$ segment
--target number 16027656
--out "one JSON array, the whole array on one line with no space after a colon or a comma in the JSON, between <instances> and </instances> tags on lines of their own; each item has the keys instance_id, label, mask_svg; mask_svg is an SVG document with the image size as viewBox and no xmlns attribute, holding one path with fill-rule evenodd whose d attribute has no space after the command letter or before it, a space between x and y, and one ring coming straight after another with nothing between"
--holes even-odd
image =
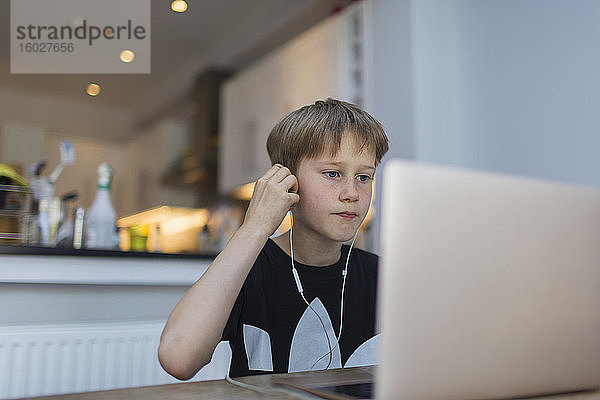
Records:
<instances>
[{"instance_id":1,"label":"number 16027656","mask_svg":"<svg viewBox=\"0 0 600 400\"><path fill-rule=\"evenodd\" d=\"M19 46L21 52L30 53L65 53L74 51L74 44L64 42L60 43L46 42L28 42L26 43L20 43Z\"/></svg>"}]
</instances>

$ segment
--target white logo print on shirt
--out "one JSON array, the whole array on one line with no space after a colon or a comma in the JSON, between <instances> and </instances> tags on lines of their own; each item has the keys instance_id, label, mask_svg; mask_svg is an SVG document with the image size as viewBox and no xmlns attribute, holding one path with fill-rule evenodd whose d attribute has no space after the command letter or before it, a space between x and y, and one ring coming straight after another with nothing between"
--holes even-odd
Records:
<instances>
[{"instance_id":1,"label":"white logo print on shirt","mask_svg":"<svg viewBox=\"0 0 600 400\"><path fill-rule=\"evenodd\" d=\"M329 346L319 319L311 309L307 307L299 321L293 336L290 353L288 372L294 372L324 369L329 362L329 356L321 358L313 368L314 363L322 356L329 352ZM273 371L272 353L269 334L265 331L251 325L243 324L243 331L245 348L248 359L248 366L249 370ZM361 344L349 358L344 366L345 368L358 366L375 365L377 361L380 333ZM324 324L332 346L335 345L336 336L334 332L330 317L320 299L316 297L311 303L311 307L318 313ZM340 351L338 345L332 353L332 361L329 368L342 368Z\"/></svg>"}]
</instances>

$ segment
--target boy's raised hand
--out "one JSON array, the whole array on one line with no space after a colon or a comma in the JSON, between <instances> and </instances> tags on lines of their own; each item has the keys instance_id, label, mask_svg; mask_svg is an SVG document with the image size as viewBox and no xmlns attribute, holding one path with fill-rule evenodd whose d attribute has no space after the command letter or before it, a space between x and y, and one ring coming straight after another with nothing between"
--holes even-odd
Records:
<instances>
[{"instance_id":1,"label":"boy's raised hand","mask_svg":"<svg viewBox=\"0 0 600 400\"><path fill-rule=\"evenodd\" d=\"M274 164L256 183L250 203L244 219L243 225L251 229L258 230L267 236L272 235L281 223L288 211L299 201L298 188L298 181L288 168L278 164Z\"/></svg>"}]
</instances>

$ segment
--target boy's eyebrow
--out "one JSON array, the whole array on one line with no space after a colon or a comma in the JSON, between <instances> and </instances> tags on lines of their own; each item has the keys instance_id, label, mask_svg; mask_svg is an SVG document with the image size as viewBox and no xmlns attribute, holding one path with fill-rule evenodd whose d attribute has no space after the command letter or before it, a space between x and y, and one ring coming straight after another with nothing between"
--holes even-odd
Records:
<instances>
[{"instance_id":1,"label":"boy's eyebrow","mask_svg":"<svg viewBox=\"0 0 600 400\"><path fill-rule=\"evenodd\" d=\"M330 165L339 166L343 166L344 164L343 162L329 161L322 161L324 162L319 162L319 164L324 165ZM374 167L376 166L363 164L359 166L359 169L370 169L375 170L376 168Z\"/></svg>"}]
</instances>

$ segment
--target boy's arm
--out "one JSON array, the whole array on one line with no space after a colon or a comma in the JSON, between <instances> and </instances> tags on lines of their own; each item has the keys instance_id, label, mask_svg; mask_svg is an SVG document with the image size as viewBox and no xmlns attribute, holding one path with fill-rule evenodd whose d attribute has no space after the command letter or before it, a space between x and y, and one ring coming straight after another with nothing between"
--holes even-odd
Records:
<instances>
[{"instance_id":1,"label":"boy's arm","mask_svg":"<svg viewBox=\"0 0 600 400\"><path fill-rule=\"evenodd\" d=\"M241 227L237 230L223 250L216 258L199 280L192 286L171 312L161 336L158 354L160 363L167 372L179 379L191 379L199 369L209 362L215 347L219 342L233 305L251 268L268 238L277 228L287 212L298 200L296 179L287 168L276 164L270 169L256 183L253 196Z\"/></svg>"}]
</instances>

